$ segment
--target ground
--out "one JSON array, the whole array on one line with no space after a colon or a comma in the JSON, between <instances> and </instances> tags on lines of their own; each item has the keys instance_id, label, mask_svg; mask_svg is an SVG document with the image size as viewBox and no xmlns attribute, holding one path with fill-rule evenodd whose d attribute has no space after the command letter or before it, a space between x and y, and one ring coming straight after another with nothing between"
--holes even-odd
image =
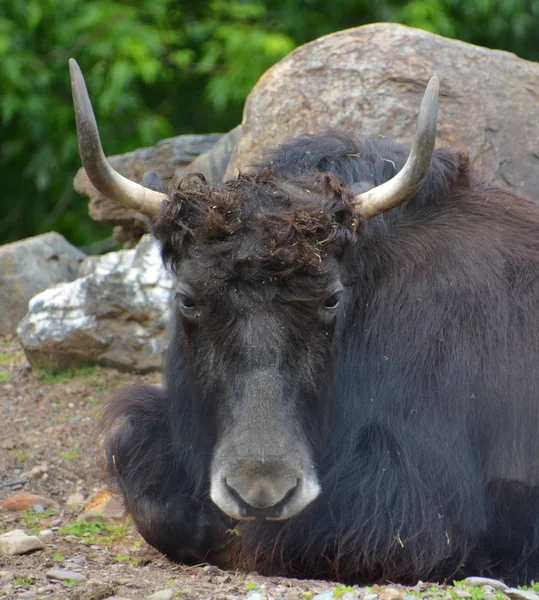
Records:
<instances>
[{"instance_id":1,"label":"ground","mask_svg":"<svg viewBox=\"0 0 539 600\"><path fill-rule=\"evenodd\" d=\"M0 535L17 528L39 536L45 545L44 549L16 556L0 555L0 600L15 598L94 600L109 598L136 600L161 591L161 598L177 598L227 600L248 598L252 600L279 599L298 600L324 594L317 600L364 598L368 600L410 600L414 597L427 597L433 600L482 599L506 599L507 595L488 587L468 588L464 585L452 587L421 584L408 589L395 585L353 588L326 581L306 581L262 577L254 573L225 572L210 565L187 567L170 563L142 540L127 517L116 506L102 514L100 510L110 495L102 469L95 430L100 410L114 390L135 381L159 382L159 374L135 375L98 367L89 367L66 373L52 374L30 368L16 338L0 338L0 505L15 494L28 493L44 496L36 508L14 510L0 509ZM66 581L51 579L52 570L68 571ZM84 575L85 581L75 582L76 575Z\"/></svg>"}]
</instances>

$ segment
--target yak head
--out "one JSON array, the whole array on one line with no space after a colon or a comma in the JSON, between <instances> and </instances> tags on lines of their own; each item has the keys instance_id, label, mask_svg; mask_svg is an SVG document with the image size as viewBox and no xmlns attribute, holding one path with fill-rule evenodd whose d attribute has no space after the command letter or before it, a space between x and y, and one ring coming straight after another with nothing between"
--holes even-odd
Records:
<instances>
[{"instance_id":1,"label":"yak head","mask_svg":"<svg viewBox=\"0 0 539 600\"><path fill-rule=\"evenodd\" d=\"M354 244L358 224L407 201L422 185L430 165L435 141L438 83L432 78L420 110L416 135L406 165L392 180L357 195L333 174L313 172L285 181L270 166L216 186L208 185L201 175L189 175L167 195L125 179L110 167L101 148L96 122L80 69L73 59L70 63L81 159L92 184L104 195L150 218L152 230L162 247L163 258L177 278L175 343L181 350L192 393L214 431L209 470L211 500L229 516L239 519L285 519L298 513L321 493L315 462L331 400L331 370L349 292L341 264L348 248Z\"/></svg>"}]
</instances>

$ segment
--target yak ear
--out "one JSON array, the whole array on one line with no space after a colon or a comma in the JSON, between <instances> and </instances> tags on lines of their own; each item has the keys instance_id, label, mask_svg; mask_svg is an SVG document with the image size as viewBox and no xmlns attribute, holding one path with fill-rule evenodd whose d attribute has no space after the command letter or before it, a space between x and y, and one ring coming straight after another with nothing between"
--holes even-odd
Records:
<instances>
[{"instance_id":1,"label":"yak ear","mask_svg":"<svg viewBox=\"0 0 539 600\"><path fill-rule=\"evenodd\" d=\"M404 166L392 179L378 186L357 195L353 201L354 211L364 219L367 220L404 203L412 197L421 187L427 177L435 147L439 86L438 78L434 76L430 80L425 92L419 111L416 130L410 153Z\"/></svg>"},{"instance_id":2,"label":"yak ear","mask_svg":"<svg viewBox=\"0 0 539 600\"><path fill-rule=\"evenodd\" d=\"M108 162L102 148L97 124L82 72L75 59L70 59L69 63L76 120L80 156L89 179L96 189L104 195L125 207L153 219L159 214L163 202L168 200L168 196L163 193L149 189L122 176L113 169Z\"/></svg>"}]
</instances>

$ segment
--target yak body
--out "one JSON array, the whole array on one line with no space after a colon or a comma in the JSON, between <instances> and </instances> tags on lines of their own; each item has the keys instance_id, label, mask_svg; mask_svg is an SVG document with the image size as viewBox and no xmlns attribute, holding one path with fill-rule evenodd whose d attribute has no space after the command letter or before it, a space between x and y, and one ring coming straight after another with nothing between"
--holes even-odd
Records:
<instances>
[{"instance_id":1,"label":"yak body","mask_svg":"<svg viewBox=\"0 0 539 600\"><path fill-rule=\"evenodd\" d=\"M404 165L406 150L385 140L356 141L332 132L296 138L275 151L255 172L213 188L194 175L182 182L153 226L166 263L179 279L179 292L163 387L139 386L122 391L105 412L108 466L143 537L171 559L254 569L265 574L334 578L349 582L440 580L481 573L523 584L539 576L539 205L475 178L464 156L445 149L436 150L425 185L407 203L365 223L349 210L352 195L388 180ZM231 489L216 490L215 473L237 463L246 464L253 453L261 465L265 455L287 494L271 510L264 507L265 487L246 509L248 494L226 474ZM299 494L305 506L287 518L288 502ZM229 499L239 513L240 522L224 513Z\"/></svg>"}]
</instances>

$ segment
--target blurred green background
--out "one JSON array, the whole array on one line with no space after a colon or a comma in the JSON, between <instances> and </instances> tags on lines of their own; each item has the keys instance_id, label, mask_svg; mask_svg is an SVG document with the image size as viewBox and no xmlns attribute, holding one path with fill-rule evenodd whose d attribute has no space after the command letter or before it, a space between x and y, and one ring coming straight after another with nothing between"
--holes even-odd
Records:
<instances>
[{"instance_id":1,"label":"blurred green background","mask_svg":"<svg viewBox=\"0 0 539 600\"><path fill-rule=\"evenodd\" d=\"M113 155L156 143L161 138L184 133L226 132L241 121L242 106L246 96L262 72L297 46L325 34L357 25L382 21L399 22L483 46L508 50L530 60L539 60L539 0L330 0L1 0L0 11L0 244L55 229L79 246L87 247L97 240L110 236L111 228L93 223L87 215L87 202L72 191L72 179L79 165L67 63L69 57L75 57L83 69L94 103L106 152Z\"/></svg>"}]
</instances>

